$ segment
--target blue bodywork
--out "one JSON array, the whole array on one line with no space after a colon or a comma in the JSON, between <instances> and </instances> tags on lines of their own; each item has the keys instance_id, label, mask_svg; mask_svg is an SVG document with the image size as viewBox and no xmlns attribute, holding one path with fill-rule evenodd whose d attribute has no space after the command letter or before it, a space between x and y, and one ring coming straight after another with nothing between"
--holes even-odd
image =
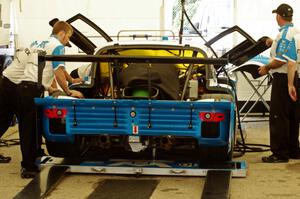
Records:
<instances>
[{"instance_id":1,"label":"blue bodywork","mask_svg":"<svg viewBox=\"0 0 300 199\"><path fill-rule=\"evenodd\" d=\"M54 108L67 110L67 114L65 118L66 129L66 133L51 132L49 126L49 120L43 112L42 116L43 130L44 135L48 141L63 142L74 142L74 135L110 135L161 136L165 135L172 136L184 136L196 138L199 145L208 146L226 146L231 144L231 139L234 135L235 131L235 127L234 123L235 119L235 103L228 101L211 102L197 101L188 102L184 101L140 100L123 100L87 99L57 99L50 96L45 98L36 98L35 101L37 105L43 108L43 110ZM200 118L200 112L217 112L224 113L224 120L220 122L220 133L218 137L210 138L203 137L201 133L201 126L202 122ZM151 126L149 129L149 123Z\"/></svg>"},{"instance_id":2,"label":"blue bodywork","mask_svg":"<svg viewBox=\"0 0 300 199\"><path fill-rule=\"evenodd\" d=\"M268 64L270 62L270 58L263 55L258 55L249 60L249 62L253 61L254 62L258 62L264 65ZM247 63L246 61L245 66Z\"/></svg>"},{"instance_id":3,"label":"blue bodywork","mask_svg":"<svg viewBox=\"0 0 300 199\"><path fill-rule=\"evenodd\" d=\"M47 97L34 99L39 110L38 117L38 124L40 132L44 135L49 155L60 157L99 157L104 159L121 158L161 159L209 161L231 161L236 131L236 124L235 83L230 76L230 71L224 72L224 76L220 75L229 63L235 66L239 66L267 49L266 43L267 37L263 37L257 41L237 26L227 29L206 43L207 48L225 36L235 32L239 33L246 39L216 59L209 55L201 48L189 45L178 44L172 41L168 42L154 41L128 42L113 41L104 31L91 21L79 13L67 21L73 25L76 20L82 21L99 33L108 43L100 48L75 28L70 41L88 55L39 56L38 70L43 68L46 61L91 62L90 82L72 86L70 90L76 90L82 93L85 99ZM59 19L54 19L49 23L53 25Z\"/></svg>"}]
</instances>

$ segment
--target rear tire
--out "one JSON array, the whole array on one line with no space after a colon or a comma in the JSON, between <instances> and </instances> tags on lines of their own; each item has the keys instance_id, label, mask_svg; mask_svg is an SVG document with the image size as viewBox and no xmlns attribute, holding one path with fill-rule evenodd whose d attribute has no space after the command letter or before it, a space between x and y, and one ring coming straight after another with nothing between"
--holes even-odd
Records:
<instances>
[{"instance_id":1,"label":"rear tire","mask_svg":"<svg viewBox=\"0 0 300 199\"><path fill-rule=\"evenodd\" d=\"M199 162L201 163L220 162L224 162L231 161L232 159L233 152L232 147L228 153L228 146L223 146L221 147L200 147L199 150Z\"/></svg>"}]
</instances>

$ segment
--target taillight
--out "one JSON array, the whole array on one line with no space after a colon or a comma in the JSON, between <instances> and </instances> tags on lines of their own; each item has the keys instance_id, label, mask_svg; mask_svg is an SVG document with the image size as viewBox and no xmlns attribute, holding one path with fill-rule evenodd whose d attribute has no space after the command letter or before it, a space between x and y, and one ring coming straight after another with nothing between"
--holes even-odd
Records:
<instances>
[{"instance_id":1,"label":"taillight","mask_svg":"<svg viewBox=\"0 0 300 199\"><path fill-rule=\"evenodd\" d=\"M46 109L44 110L44 114L45 114L47 118L65 118L65 117L67 113L67 109L63 109L53 108L51 109Z\"/></svg>"},{"instance_id":2,"label":"taillight","mask_svg":"<svg viewBox=\"0 0 300 199\"><path fill-rule=\"evenodd\" d=\"M200 111L199 116L202 121L209 122L219 122L223 121L225 116L224 113L216 112L201 112Z\"/></svg>"}]
</instances>

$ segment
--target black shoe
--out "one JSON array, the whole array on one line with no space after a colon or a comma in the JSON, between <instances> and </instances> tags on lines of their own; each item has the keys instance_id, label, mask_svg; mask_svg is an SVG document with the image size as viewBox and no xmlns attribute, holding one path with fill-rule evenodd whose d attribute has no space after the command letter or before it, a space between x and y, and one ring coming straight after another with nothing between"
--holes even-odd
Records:
<instances>
[{"instance_id":1,"label":"black shoe","mask_svg":"<svg viewBox=\"0 0 300 199\"><path fill-rule=\"evenodd\" d=\"M39 170L37 169L27 169L23 167L21 169L21 178L34 178L39 172Z\"/></svg>"},{"instance_id":2,"label":"black shoe","mask_svg":"<svg viewBox=\"0 0 300 199\"><path fill-rule=\"evenodd\" d=\"M289 154L289 158L294 159L300 159L300 152L296 152L298 153L291 153Z\"/></svg>"},{"instance_id":3,"label":"black shoe","mask_svg":"<svg viewBox=\"0 0 300 199\"><path fill-rule=\"evenodd\" d=\"M9 163L11 161L11 157L5 156L4 156L0 154L0 163Z\"/></svg>"},{"instance_id":4,"label":"black shoe","mask_svg":"<svg viewBox=\"0 0 300 199\"><path fill-rule=\"evenodd\" d=\"M282 158L277 156L273 154L273 155L262 157L262 161L266 163L285 163L289 161L289 159L287 158Z\"/></svg>"},{"instance_id":5,"label":"black shoe","mask_svg":"<svg viewBox=\"0 0 300 199\"><path fill-rule=\"evenodd\" d=\"M38 152L38 157L48 156L43 149L39 149Z\"/></svg>"}]
</instances>

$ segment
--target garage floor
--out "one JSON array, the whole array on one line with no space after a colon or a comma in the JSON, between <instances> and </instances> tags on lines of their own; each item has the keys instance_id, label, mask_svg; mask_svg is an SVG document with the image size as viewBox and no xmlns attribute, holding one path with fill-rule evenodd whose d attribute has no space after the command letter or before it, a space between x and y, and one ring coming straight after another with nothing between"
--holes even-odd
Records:
<instances>
[{"instance_id":1,"label":"garage floor","mask_svg":"<svg viewBox=\"0 0 300 199\"><path fill-rule=\"evenodd\" d=\"M300 160L292 160L288 163L272 164L261 163L261 157L270 154L270 152L263 153L247 153L242 157L237 159L245 160L248 165L248 173L246 178L233 178L231 181L231 189L230 191L232 199L269 199L300 199ZM50 199L59 199L74 198L72 199L90 198L94 190L99 188L105 182L116 179L121 179L129 181L141 180L139 184L143 182L148 182L154 187L154 191L150 191L151 199L164 199L169 198L176 199L183 198L196 199L200 198L205 180L205 178L191 177L137 177L101 175L88 175L70 174L61 182L47 198ZM26 186L31 181L27 179L21 179L19 174L20 166L20 153L19 146L12 146L8 147L1 147L0 152L13 158L10 164L0 164L0 199L8 199L12 198ZM268 122L250 122L244 124L246 132L246 143L269 144L268 126ZM8 132L4 135L4 139L17 138L17 127L11 127ZM127 198L135 198L129 194Z\"/></svg>"}]
</instances>

